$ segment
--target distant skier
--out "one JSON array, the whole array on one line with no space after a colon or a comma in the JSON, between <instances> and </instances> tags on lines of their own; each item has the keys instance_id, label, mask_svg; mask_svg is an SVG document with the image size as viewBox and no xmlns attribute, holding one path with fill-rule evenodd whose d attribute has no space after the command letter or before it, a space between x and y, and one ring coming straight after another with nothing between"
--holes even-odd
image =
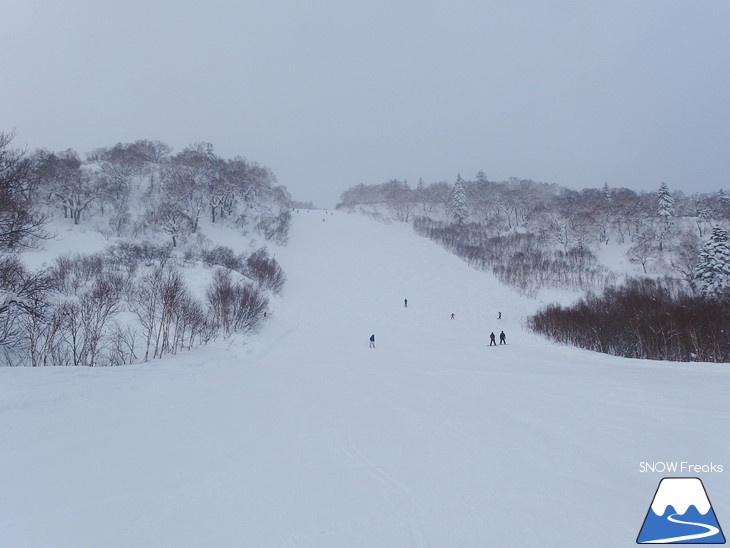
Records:
<instances>
[{"instance_id":1,"label":"distant skier","mask_svg":"<svg viewBox=\"0 0 730 548\"><path fill-rule=\"evenodd\" d=\"M451 318L452 320L455 319L455 314L453 313L451 313Z\"/></svg>"},{"instance_id":2,"label":"distant skier","mask_svg":"<svg viewBox=\"0 0 730 548\"><path fill-rule=\"evenodd\" d=\"M372 334L369 340L370 340L370 343L369 347L371 348L375 348L375 336L376 335Z\"/></svg>"},{"instance_id":3,"label":"distant skier","mask_svg":"<svg viewBox=\"0 0 730 548\"><path fill-rule=\"evenodd\" d=\"M499 336L500 340L500 345L505 344L506 344L506 336L504 332L505 331L501 331Z\"/></svg>"},{"instance_id":4,"label":"distant skier","mask_svg":"<svg viewBox=\"0 0 730 548\"><path fill-rule=\"evenodd\" d=\"M404 299L404 307L407 307L408 303L408 300L406 299Z\"/></svg>"},{"instance_id":5,"label":"distant skier","mask_svg":"<svg viewBox=\"0 0 730 548\"><path fill-rule=\"evenodd\" d=\"M495 334L492 331L490 334L490 342L489 346L495 345L496 346Z\"/></svg>"},{"instance_id":6,"label":"distant skier","mask_svg":"<svg viewBox=\"0 0 730 548\"><path fill-rule=\"evenodd\" d=\"M502 316L501 312L502 311L498 312L498 319L501 320Z\"/></svg>"}]
</instances>

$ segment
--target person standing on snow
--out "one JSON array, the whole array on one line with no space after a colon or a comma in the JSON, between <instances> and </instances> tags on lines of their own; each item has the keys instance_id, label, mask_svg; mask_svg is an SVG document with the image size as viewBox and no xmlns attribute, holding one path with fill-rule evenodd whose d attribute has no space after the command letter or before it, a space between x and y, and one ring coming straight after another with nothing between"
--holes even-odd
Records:
<instances>
[{"instance_id":1,"label":"person standing on snow","mask_svg":"<svg viewBox=\"0 0 730 548\"><path fill-rule=\"evenodd\" d=\"M408 301L407 299L404 299L404 307L407 307Z\"/></svg>"},{"instance_id":2,"label":"person standing on snow","mask_svg":"<svg viewBox=\"0 0 730 548\"><path fill-rule=\"evenodd\" d=\"M506 336L503 330L500 333L499 339L500 337L500 345L505 344L506 344Z\"/></svg>"},{"instance_id":3,"label":"person standing on snow","mask_svg":"<svg viewBox=\"0 0 730 548\"><path fill-rule=\"evenodd\" d=\"M371 348L375 348L375 336L376 335L372 334L369 340L370 340L370 343L369 347Z\"/></svg>"},{"instance_id":4,"label":"person standing on snow","mask_svg":"<svg viewBox=\"0 0 730 548\"><path fill-rule=\"evenodd\" d=\"M489 346L495 345L496 347L495 335L492 331L490 334L490 342Z\"/></svg>"}]
</instances>

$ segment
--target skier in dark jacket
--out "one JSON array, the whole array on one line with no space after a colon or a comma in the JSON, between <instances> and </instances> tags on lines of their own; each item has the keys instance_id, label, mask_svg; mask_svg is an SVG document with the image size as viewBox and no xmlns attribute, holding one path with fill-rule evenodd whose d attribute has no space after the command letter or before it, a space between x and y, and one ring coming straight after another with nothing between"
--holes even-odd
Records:
<instances>
[{"instance_id":1,"label":"skier in dark jacket","mask_svg":"<svg viewBox=\"0 0 730 548\"><path fill-rule=\"evenodd\" d=\"M404 299L404 307L407 307L408 303L408 300L406 299Z\"/></svg>"},{"instance_id":2,"label":"skier in dark jacket","mask_svg":"<svg viewBox=\"0 0 730 548\"><path fill-rule=\"evenodd\" d=\"M372 334L369 340L370 340L370 343L369 347L371 348L375 348L375 336L376 335Z\"/></svg>"},{"instance_id":3,"label":"skier in dark jacket","mask_svg":"<svg viewBox=\"0 0 730 548\"><path fill-rule=\"evenodd\" d=\"M490 342L489 346L495 345L496 347L495 335L492 331L490 334Z\"/></svg>"},{"instance_id":4,"label":"skier in dark jacket","mask_svg":"<svg viewBox=\"0 0 730 548\"><path fill-rule=\"evenodd\" d=\"M503 330L500 333L499 339L500 337L500 345L505 344L506 344L506 336Z\"/></svg>"}]
</instances>

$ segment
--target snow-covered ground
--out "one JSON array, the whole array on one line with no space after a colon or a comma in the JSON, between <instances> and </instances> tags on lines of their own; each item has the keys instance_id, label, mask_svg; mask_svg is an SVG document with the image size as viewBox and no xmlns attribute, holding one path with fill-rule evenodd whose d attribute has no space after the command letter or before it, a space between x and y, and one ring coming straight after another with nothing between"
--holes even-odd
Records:
<instances>
[{"instance_id":1,"label":"snow-covered ground","mask_svg":"<svg viewBox=\"0 0 730 548\"><path fill-rule=\"evenodd\" d=\"M730 371L726 365L662 363L621 359L556 345L524 331L521 323L541 302L522 298L401 224L381 224L360 216L303 211L295 216L290 246L273 249L289 280L262 333L244 340L226 341L160 362L113 368L0 368L0 547L191 547L206 546L297 547L482 547L487 546L612 547L633 545L661 477L673 474L640 471L643 460L724 466L725 472L674 473L702 478L720 524L730 523L729 398ZM488 348L488 333L506 332L508 345ZM369 335L376 334L376 349L367 348Z\"/></svg>"}]
</instances>

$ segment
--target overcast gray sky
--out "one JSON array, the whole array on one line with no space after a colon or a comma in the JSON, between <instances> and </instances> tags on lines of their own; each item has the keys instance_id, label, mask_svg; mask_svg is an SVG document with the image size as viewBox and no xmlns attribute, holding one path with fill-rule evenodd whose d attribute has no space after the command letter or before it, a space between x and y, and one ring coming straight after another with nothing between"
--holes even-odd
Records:
<instances>
[{"instance_id":1,"label":"overcast gray sky","mask_svg":"<svg viewBox=\"0 0 730 548\"><path fill-rule=\"evenodd\" d=\"M491 181L516 176L578 188L612 185L652 191L664 180L672 190L711 191L730 186L730 2L723 0L494 1L488 0L251 0L63 0L3 1L0 40L0 130L16 129L15 147L73 148L80 152L144 138L162 140L178 150L194 142L209 141L224 158L239 155L270 167L295 198L331 208L345 189L357 183L374 184L393 178L430 182L472 177L483 169Z\"/></svg>"}]
</instances>

